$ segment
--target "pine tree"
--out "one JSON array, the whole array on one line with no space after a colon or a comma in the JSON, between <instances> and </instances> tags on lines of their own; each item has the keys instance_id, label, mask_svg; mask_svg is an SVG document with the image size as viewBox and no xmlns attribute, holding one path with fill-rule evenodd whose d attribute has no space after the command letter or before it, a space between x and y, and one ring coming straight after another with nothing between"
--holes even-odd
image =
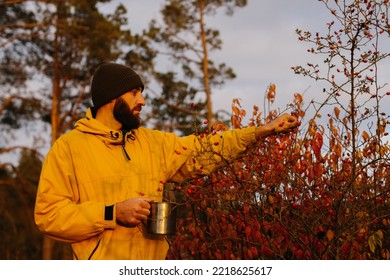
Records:
<instances>
[{"instance_id":1,"label":"pine tree","mask_svg":"<svg viewBox=\"0 0 390 280\"><path fill-rule=\"evenodd\" d=\"M155 124L158 128L173 131L180 131L185 134L194 132L194 121L198 124L205 120L209 123L219 118L213 111L212 102L212 89L223 85L226 81L235 77L233 70L224 63L216 64L210 57L211 53L222 48L219 30L207 27L207 17L214 16L220 9L225 9L228 15L232 15L235 8L245 6L248 1L220 1L194 0L190 1L176 0L170 0L162 9L162 24L152 20L149 31L144 33L157 44L159 50L158 57L163 57L170 62L168 71L155 71L156 80L161 86L161 94L154 94L152 103L153 107L152 114L155 118Z\"/></svg>"}]
</instances>

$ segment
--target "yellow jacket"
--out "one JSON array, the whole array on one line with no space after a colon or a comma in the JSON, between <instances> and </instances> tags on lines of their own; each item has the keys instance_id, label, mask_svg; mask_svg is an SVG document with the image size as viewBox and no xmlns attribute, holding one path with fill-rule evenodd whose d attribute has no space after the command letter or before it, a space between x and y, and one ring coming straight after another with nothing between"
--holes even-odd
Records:
<instances>
[{"instance_id":1,"label":"yellow jacket","mask_svg":"<svg viewBox=\"0 0 390 280\"><path fill-rule=\"evenodd\" d=\"M161 201L163 182L170 181L180 182L201 174L207 174L219 166L214 163L222 158L231 160L244 151L247 146L255 141L254 127L230 131L203 138L194 135L179 137L172 133L168 133L142 128L130 132L123 136L121 131L113 131L93 118L89 108L85 117L76 123L73 130L59 138L48 153L43 166L37 193L35 209L35 221L38 227L43 233L56 240L71 243L74 259L165 259L168 247L164 238L148 235L143 226L129 228L118 225L115 220L115 203L126 199L144 196L152 198L156 201ZM114 205L114 216L110 218L105 217L105 207Z\"/></svg>"}]
</instances>

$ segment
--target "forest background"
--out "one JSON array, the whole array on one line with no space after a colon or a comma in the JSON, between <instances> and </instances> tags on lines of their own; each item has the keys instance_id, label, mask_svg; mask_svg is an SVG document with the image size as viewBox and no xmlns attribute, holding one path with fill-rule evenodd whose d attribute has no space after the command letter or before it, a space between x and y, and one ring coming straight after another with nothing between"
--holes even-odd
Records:
<instances>
[{"instance_id":1,"label":"forest background","mask_svg":"<svg viewBox=\"0 0 390 280\"><path fill-rule=\"evenodd\" d=\"M261 30L232 32L228 44L233 52L247 53L247 61L239 59L236 64L246 69L241 80L220 54L227 44L222 40L218 18L225 17L239 27L240 22L234 22L235 14L252 6L245 1L161 1L159 5L143 5L156 8L155 19L141 27L133 28L131 14L139 14L131 4L121 5L117 1L24 1L0 1L0 50L1 66L0 125L1 245L1 259L71 259L69 247L44 238L35 228L32 217L35 194L41 164L48 147L78 119L89 105L88 86L93 69L103 60L114 60L129 64L141 73L147 84L146 94L149 110L145 110L144 123L151 127L180 134L196 133L201 138L225 129L262 124L286 110L301 118L302 125L298 133L270 138L254 147L237 162L228 165L208 176L203 176L178 186L165 182L170 199L177 201L180 211L177 235L169 239L171 246L168 259L389 259L389 190L388 109L390 91L387 83L389 47L389 1L319 1L309 9L300 1L294 5L284 3L267 13L273 15L273 19L263 18ZM292 27L290 36L296 41L290 45L262 39L259 50L245 39L278 31L284 27L279 18L293 7L306 18L313 20L313 25ZM297 61L291 51L300 49L307 55L304 61ZM249 79L257 79L255 91L249 87ZM290 81L286 82L284 71L291 71ZM230 91L226 87L239 80ZM281 100L276 89L284 95Z\"/></svg>"}]
</instances>

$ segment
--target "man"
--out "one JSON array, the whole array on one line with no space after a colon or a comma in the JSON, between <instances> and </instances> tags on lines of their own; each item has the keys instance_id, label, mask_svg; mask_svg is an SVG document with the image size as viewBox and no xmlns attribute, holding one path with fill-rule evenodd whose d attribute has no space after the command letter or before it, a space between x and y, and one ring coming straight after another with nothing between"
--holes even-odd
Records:
<instances>
[{"instance_id":1,"label":"man","mask_svg":"<svg viewBox=\"0 0 390 280\"><path fill-rule=\"evenodd\" d=\"M36 198L35 219L37 226L43 233L56 240L71 243L74 259L165 259L168 247L163 237L149 235L142 223L150 213L150 202L162 200L163 182L169 181L178 182L211 172L219 166L218 162L233 160L243 152L247 146L269 135L294 129L299 124L295 117L285 114L261 127L252 127L224 132L202 138L192 135L184 137L179 137L172 133L167 133L140 127L140 113L145 103L142 93L144 85L138 74L126 66L114 63L104 63L96 71L91 82L91 91L94 107L88 109L86 116L75 124L74 129L58 139L52 147L45 160L42 170Z\"/></svg>"}]
</instances>

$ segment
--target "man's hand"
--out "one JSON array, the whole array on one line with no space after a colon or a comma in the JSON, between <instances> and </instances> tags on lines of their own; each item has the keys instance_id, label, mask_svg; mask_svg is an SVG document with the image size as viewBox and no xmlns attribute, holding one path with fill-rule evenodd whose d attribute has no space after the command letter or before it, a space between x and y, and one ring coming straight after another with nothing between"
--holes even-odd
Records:
<instances>
[{"instance_id":1,"label":"man's hand","mask_svg":"<svg viewBox=\"0 0 390 280\"><path fill-rule=\"evenodd\" d=\"M257 127L255 133L256 137L258 140L265 137L272 135L283 133L287 133L293 130L299 126L300 124L296 117L286 113L285 113L268 123L260 127Z\"/></svg>"},{"instance_id":2,"label":"man's hand","mask_svg":"<svg viewBox=\"0 0 390 280\"><path fill-rule=\"evenodd\" d=\"M132 227L136 226L142 222L142 221L147 219L148 215L150 214L150 210L151 206L150 204L154 200L149 198L143 197L135 198L130 199L120 202L116 203L116 220L118 224L128 227Z\"/></svg>"}]
</instances>

